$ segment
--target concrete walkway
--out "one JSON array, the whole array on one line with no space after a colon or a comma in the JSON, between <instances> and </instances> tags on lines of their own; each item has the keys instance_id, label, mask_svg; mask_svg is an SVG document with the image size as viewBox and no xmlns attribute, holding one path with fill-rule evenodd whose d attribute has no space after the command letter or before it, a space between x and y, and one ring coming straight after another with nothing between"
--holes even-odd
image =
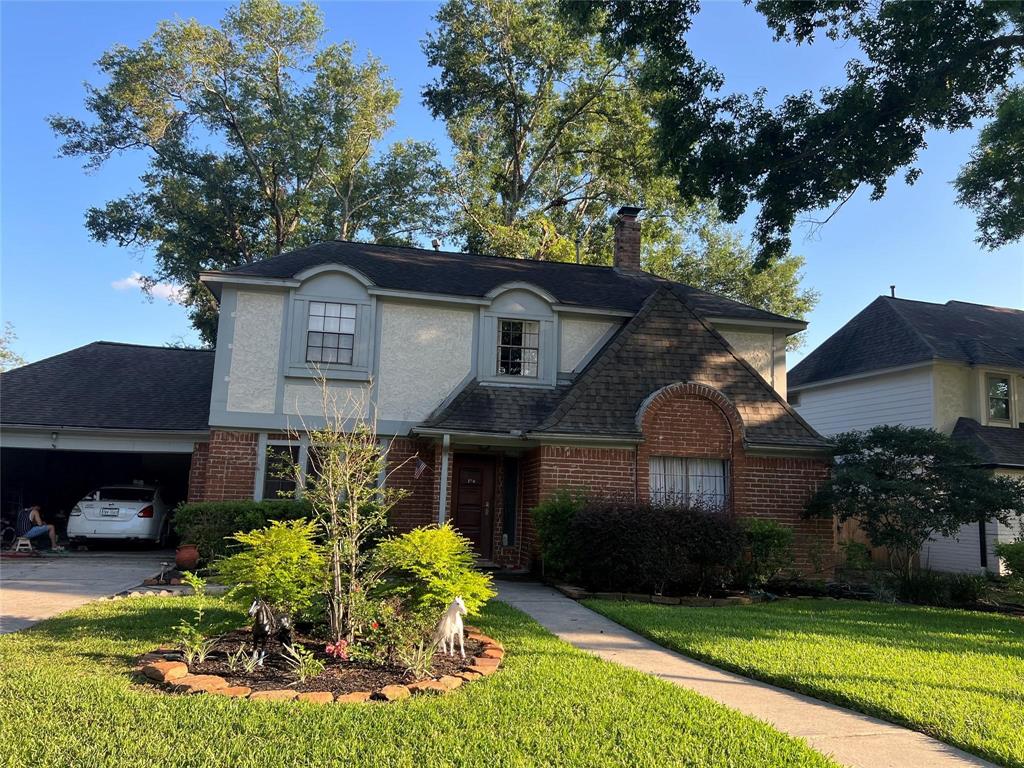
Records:
<instances>
[{"instance_id":1,"label":"concrete walkway","mask_svg":"<svg viewBox=\"0 0 1024 768\"><path fill-rule=\"evenodd\" d=\"M174 560L174 553L169 551L117 552L53 554L29 558L4 558L0 563L0 633L17 631L44 619L104 596L108 596L138 585L146 578L159 574L162 562Z\"/></svg>"},{"instance_id":2,"label":"concrete walkway","mask_svg":"<svg viewBox=\"0 0 1024 768\"><path fill-rule=\"evenodd\" d=\"M589 610L551 588L536 584L517 582L498 582L499 599L525 612L563 640L605 659L648 673L706 696L732 708L765 721L781 731L804 740L813 748L830 756L839 763L856 768L947 768L973 766L995 766L988 762L919 733L858 713L715 668L666 649Z\"/></svg>"}]
</instances>

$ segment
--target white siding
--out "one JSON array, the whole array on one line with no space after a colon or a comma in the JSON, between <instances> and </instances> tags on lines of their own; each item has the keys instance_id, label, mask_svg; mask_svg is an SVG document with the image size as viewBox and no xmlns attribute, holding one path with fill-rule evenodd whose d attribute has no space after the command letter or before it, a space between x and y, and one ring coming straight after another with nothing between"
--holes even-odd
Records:
<instances>
[{"instance_id":1,"label":"white siding","mask_svg":"<svg viewBox=\"0 0 1024 768\"><path fill-rule=\"evenodd\" d=\"M933 426L933 392L931 368L922 368L874 376L801 391L796 409L814 428L826 436L852 430L863 430L880 424L895 424L929 428Z\"/></svg>"}]
</instances>

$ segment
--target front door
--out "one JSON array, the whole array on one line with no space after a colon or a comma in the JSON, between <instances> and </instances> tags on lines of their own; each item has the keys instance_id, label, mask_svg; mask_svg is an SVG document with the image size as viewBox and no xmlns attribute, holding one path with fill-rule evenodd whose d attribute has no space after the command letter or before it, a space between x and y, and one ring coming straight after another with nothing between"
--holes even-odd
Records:
<instances>
[{"instance_id":1,"label":"front door","mask_svg":"<svg viewBox=\"0 0 1024 768\"><path fill-rule=\"evenodd\" d=\"M453 466L453 482L454 496L453 521L456 528L473 543L475 551L483 558L488 559L492 556L493 532L494 484L495 466L493 457L467 454L455 454Z\"/></svg>"}]
</instances>

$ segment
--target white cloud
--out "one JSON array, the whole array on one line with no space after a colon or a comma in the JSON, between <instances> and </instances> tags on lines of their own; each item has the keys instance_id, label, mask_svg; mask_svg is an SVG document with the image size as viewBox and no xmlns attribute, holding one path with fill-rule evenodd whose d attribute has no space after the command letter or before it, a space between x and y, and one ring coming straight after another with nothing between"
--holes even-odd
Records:
<instances>
[{"instance_id":1,"label":"white cloud","mask_svg":"<svg viewBox=\"0 0 1024 768\"><path fill-rule=\"evenodd\" d=\"M149 286L149 293L155 297L181 303L183 297L181 286L173 283L154 283ZM142 290L146 288L147 282L141 273L134 271L131 275L112 282L111 286L117 291Z\"/></svg>"}]
</instances>

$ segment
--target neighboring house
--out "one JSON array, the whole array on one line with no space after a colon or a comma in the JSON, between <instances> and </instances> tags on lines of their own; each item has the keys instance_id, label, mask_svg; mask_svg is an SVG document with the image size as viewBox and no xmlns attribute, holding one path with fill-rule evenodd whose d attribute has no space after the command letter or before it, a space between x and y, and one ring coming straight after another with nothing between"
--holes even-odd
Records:
<instances>
[{"instance_id":1,"label":"neighboring house","mask_svg":"<svg viewBox=\"0 0 1024 768\"><path fill-rule=\"evenodd\" d=\"M786 404L786 339L806 324L641 272L638 209L623 208L615 229L615 267L586 266L347 242L327 242L230 270L201 276L221 304L206 436L196 438L188 483L190 500L264 499L295 490L271 471L273 454L286 454L307 468L314 450L305 434L323 413L314 368L320 369L343 408L374 421L379 435L389 444L390 481L412 492L394 511L393 524L403 528L450 520L471 540L482 558L507 567L528 567L537 546L527 511L558 488L570 487L643 499L700 497L738 514L771 517L797 529L797 561L808 570L834 549L832 521L801 519L802 507L828 472L828 444Z\"/></svg>"},{"instance_id":2,"label":"neighboring house","mask_svg":"<svg viewBox=\"0 0 1024 768\"><path fill-rule=\"evenodd\" d=\"M884 297L876 299L789 372L789 399L804 418L825 436L887 424L933 428L968 443L977 453L980 464L1002 474L1024 476L1024 311L955 301L939 304ZM938 570L965 572L1001 569L993 548L996 542L1014 539L1017 527L981 522L963 527L956 537L935 539L922 554L923 565Z\"/></svg>"}]
</instances>

